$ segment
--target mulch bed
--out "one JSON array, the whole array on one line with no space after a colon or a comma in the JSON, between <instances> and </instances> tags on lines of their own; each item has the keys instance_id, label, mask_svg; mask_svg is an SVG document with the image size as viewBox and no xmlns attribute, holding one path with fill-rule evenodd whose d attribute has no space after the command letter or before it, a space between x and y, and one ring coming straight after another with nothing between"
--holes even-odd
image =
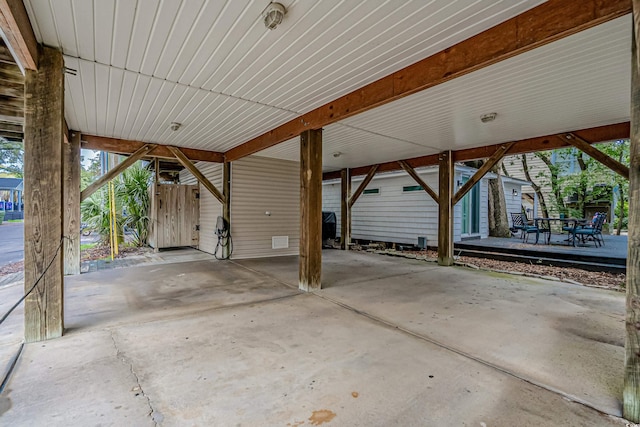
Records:
<instances>
[{"instance_id":1,"label":"mulch bed","mask_svg":"<svg viewBox=\"0 0 640 427\"><path fill-rule=\"evenodd\" d=\"M91 261L109 258L111 254L110 247L107 245L103 246L98 246L81 251L81 261ZM141 255L149 251L149 248L141 247L121 247L116 258L124 258L128 256ZM23 271L24 269L24 261L20 261L12 263L0 267L0 276L3 276Z\"/></svg>"}]
</instances>

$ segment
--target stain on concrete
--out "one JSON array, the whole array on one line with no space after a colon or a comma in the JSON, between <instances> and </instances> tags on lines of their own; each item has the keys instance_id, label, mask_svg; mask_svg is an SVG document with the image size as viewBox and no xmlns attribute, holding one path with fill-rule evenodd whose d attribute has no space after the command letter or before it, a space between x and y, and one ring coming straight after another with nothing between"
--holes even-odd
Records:
<instances>
[{"instance_id":1,"label":"stain on concrete","mask_svg":"<svg viewBox=\"0 0 640 427\"><path fill-rule=\"evenodd\" d=\"M359 393L356 391L355 391L351 393L353 398L357 398L359 397Z\"/></svg>"},{"instance_id":2,"label":"stain on concrete","mask_svg":"<svg viewBox=\"0 0 640 427\"><path fill-rule=\"evenodd\" d=\"M9 398L5 397L0 397L0 416L9 410L12 406L11 400Z\"/></svg>"},{"instance_id":3,"label":"stain on concrete","mask_svg":"<svg viewBox=\"0 0 640 427\"><path fill-rule=\"evenodd\" d=\"M331 411L326 409L314 411L309 419L311 425L320 425L329 422L335 418L337 414Z\"/></svg>"}]
</instances>

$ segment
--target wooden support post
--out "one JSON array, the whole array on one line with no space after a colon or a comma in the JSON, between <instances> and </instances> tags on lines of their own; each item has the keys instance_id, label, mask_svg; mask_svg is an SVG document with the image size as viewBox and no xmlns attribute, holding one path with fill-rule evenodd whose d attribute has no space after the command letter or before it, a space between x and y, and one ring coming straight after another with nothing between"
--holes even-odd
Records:
<instances>
[{"instance_id":1,"label":"wooden support post","mask_svg":"<svg viewBox=\"0 0 640 427\"><path fill-rule=\"evenodd\" d=\"M508 153L510 149L514 146L515 142L511 142L500 146L492 156L486 160L483 164L476 172L455 194L453 201L453 205L457 204L473 187L476 184Z\"/></svg>"},{"instance_id":2,"label":"wooden support post","mask_svg":"<svg viewBox=\"0 0 640 427\"><path fill-rule=\"evenodd\" d=\"M454 261L453 256L453 195L454 165L451 151L447 151L439 154L439 189L438 242L438 264L444 266L452 266Z\"/></svg>"},{"instance_id":3,"label":"wooden support post","mask_svg":"<svg viewBox=\"0 0 640 427\"><path fill-rule=\"evenodd\" d=\"M591 145L589 142L572 133L567 133L560 136L570 144L577 148L604 165L628 180L629 178L629 168Z\"/></svg>"},{"instance_id":4,"label":"wooden support post","mask_svg":"<svg viewBox=\"0 0 640 427\"><path fill-rule=\"evenodd\" d=\"M341 248L348 251L351 240L351 207L349 204L349 200L351 192L351 178L349 169L343 169L341 172Z\"/></svg>"},{"instance_id":5,"label":"wooden support post","mask_svg":"<svg viewBox=\"0 0 640 427\"><path fill-rule=\"evenodd\" d=\"M159 185L160 181L160 159L157 157L155 157L154 160L154 171L155 169L154 180L155 186Z\"/></svg>"},{"instance_id":6,"label":"wooden support post","mask_svg":"<svg viewBox=\"0 0 640 427\"><path fill-rule=\"evenodd\" d=\"M200 171L179 148L171 146L166 146L175 156L182 165L198 180L200 184L204 186L218 201L224 205L224 196L217 189Z\"/></svg>"},{"instance_id":7,"label":"wooden support post","mask_svg":"<svg viewBox=\"0 0 640 427\"><path fill-rule=\"evenodd\" d=\"M80 170L81 166L80 153L80 132L72 132L67 142L63 144L64 150L64 179L63 183L64 199L64 233L68 238L64 240L64 275L75 275L80 274L80 266L81 262L80 253L80 183L81 175Z\"/></svg>"},{"instance_id":8,"label":"wooden support post","mask_svg":"<svg viewBox=\"0 0 640 427\"><path fill-rule=\"evenodd\" d=\"M223 195L224 199L222 215L229 225L229 234L231 230L231 165L230 161L223 164ZM233 248L229 246L224 246L222 256L224 258L228 258L231 254L228 252Z\"/></svg>"},{"instance_id":9,"label":"wooden support post","mask_svg":"<svg viewBox=\"0 0 640 427\"><path fill-rule=\"evenodd\" d=\"M628 249L626 283L626 312L625 373L623 393L623 417L634 423L640 423L640 61L639 47L637 43L640 35L640 0L633 0L633 15L634 19L632 43L631 123L630 142L629 208L628 229Z\"/></svg>"},{"instance_id":10,"label":"wooden support post","mask_svg":"<svg viewBox=\"0 0 640 427\"><path fill-rule=\"evenodd\" d=\"M63 225L63 133L64 90L63 60L61 51L45 47L41 51L38 71L27 70L25 80L25 126L24 181L25 195L24 250L25 292L29 291L38 279L43 276L38 285L25 300L25 342L40 341L62 336L64 327L63 296L63 263L64 253L62 247Z\"/></svg>"},{"instance_id":11,"label":"wooden support post","mask_svg":"<svg viewBox=\"0 0 640 427\"><path fill-rule=\"evenodd\" d=\"M375 175L380 165L375 165L370 168L368 173L365 178L356 190L349 200L350 209L364 191Z\"/></svg>"},{"instance_id":12,"label":"wooden support post","mask_svg":"<svg viewBox=\"0 0 640 427\"><path fill-rule=\"evenodd\" d=\"M300 136L300 211L301 223L299 269L299 288L304 291L312 291L321 289L322 226L322 129L304 131Z\"/></svg>"},{"instance_id":13,"label":"wooden support post","mask_svg":"<svg viewBox=\"0 0 640 427\"><path fill-rule=\"evenodd\" d=\"M152 144L147 144L139 149L125 160L118 164L91 184L81 192L81 202L85 200L106 183L110 181L121 173L138 160L146 155L156 147Z\"/></svg>"},{"instance_id":14,"label":"wooden support post","mask_svg":"<svg viewBox=\"0 0 640 427\"><path fill-rule=\"evenodd\" d=\"M437 194L431 189L429 185L425 183L411 166L405 161L400 160L398 163L402 169L410 175L423 189L423 190L427 192L436 203L439 203L439 198Z\"/></svg>"}]
</instances>

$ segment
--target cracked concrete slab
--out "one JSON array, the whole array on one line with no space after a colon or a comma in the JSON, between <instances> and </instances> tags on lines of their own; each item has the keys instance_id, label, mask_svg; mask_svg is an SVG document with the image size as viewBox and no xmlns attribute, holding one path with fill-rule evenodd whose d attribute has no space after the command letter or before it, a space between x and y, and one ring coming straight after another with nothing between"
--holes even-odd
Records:
<instances>
[{"instance_id":1,"label":"cracked concrete slab","mask_svg":"<svg viewBox=\"0 0 640 427\"><path fill-rule=\"evenodd\" d=\"M27 345L9 388L10 408L0 401L0 423L10 425L292 425L421 425L539 426L574 425L623 426L624 422L562 396L584 389L592 393L588 399L602 398L607 410L616 405L622 375L615 372L619 356L618 321L624 306L624 295L525 278L496 276L486 273L367 254L325 251L323 262L323 280L328 287L316 295L297 292L297 258L232 262L203 261L100 272L68 279L66 297L68 335L55 341ZM560 394L519 379L529 372L556 376ZM439 345L426 340L427 332L437 338ZM582 329L579 323L591 318L595 321ZM454 344L468 346L452 352ZM547 365L560 361L557 369Z\"/></svg>"}]
</instances>

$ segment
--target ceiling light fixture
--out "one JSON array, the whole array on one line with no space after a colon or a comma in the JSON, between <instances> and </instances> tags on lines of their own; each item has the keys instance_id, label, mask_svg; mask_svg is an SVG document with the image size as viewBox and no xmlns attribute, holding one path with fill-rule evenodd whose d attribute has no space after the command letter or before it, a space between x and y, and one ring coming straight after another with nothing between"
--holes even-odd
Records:
<instances>
[{"instance_id":1,"label":"ceiling light fixture","mask_svg":"<svg viewBox=\"0 0 640 427\"><path fill-rule=\"evenodd\" d=\"M483 123L491 122L495 120L497 116L497 114L496 112L492 112L492 113L485 114L480 117L480 119L482 122Z\"/></svg>"},{"instance_id":2,"label":"ceiling light fixture","mask_svg":"<svg viewBox=\"0 0 640 427\"><path fill-rule=\"evenodd\" d=\"M182 124L177 122L173 122L170 124L170 128L172 131L176 131L180 129L182 125Z\"/></svg>"},{"instance_id":3,"label":"ceiling light fixture","mask_svg":"<svg viewBox=\"0 0 640 427\"><path fill-rule=\"evenodd\" d=\"M336 158L340 157L343 153L338 151L336 152L335 152L332 154L334 158Z\"/></svg>"},{"instance_id":4,"label":"ceiling light fixture","mask_svg":"<svg viewBox=\"0 0 640 427\"><path fill-rule=\"evenodd\" d=\"M270 3L262 13L263 18L265 27L271 30L275 29L282 21L286 13L285 7L280 3Z\"/></svg>"}]
</instances>

